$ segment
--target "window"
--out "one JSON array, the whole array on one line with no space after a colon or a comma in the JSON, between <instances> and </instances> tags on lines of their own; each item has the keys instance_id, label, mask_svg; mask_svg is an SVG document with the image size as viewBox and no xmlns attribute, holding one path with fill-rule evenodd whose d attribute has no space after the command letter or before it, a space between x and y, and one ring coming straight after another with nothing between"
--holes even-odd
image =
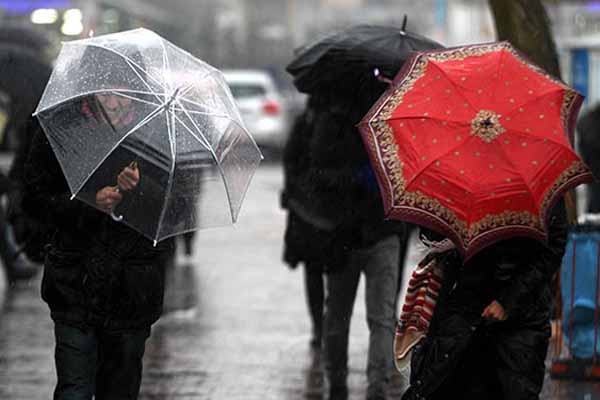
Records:
<instances>
[{"instance_id":1,"label":"window","mask_svg":"<svg viewBox=\"0 0 600 400\"><path fill-rule=\"evenodd\" d=\"M248 98L253 97L257 97L266 95L266 91L264 87L258 85L238 83L234 83L229 85L233 95L237 99Z\"/></svg>"}]
</instances>

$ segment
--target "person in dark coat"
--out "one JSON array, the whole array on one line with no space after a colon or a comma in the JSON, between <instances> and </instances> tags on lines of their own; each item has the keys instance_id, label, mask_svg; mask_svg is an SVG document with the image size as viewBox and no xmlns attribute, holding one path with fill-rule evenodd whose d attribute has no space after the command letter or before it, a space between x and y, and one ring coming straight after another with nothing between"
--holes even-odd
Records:
<instances>
[{"instance_id":1,"label":"person in dark coat","mask_svg":"<svg viewBox=\"0 0 600 400\"><path fill-rule=\"evenodd\" d=\"M51 241L47 249L42 286L42 298L48 303L54 324L56 344L55 359L58 380L53 399L95 399L99 400L120 399L136 399L140 388L145 341L149 337L151 325L160 317L162 309L164 278L162 258L173 242L165 241L154 246L153 242L127 226L114 220L109 214L116 210L138 191L149 190L147 172L150 165L142 159L132 164L132 155L119 146L111 156L116 167L114 173L94 174L85 188L96 187L95 194L96 208L76 199L70 200L71 193L56 157L44 133L36 121L31 121L31 126L36 129L24 173L24 185L23 208L30 216L51 229ZM114 121L123 121L117 110L108 110L107 116ZM76 102L77 113L82 105Z\"/></svg>"},{"instance_id":2,"label":"person in dark coat","mask_svg":"<svg viewBox=\"0 0 600 400\"><path fill-rule=\"evenodd\" d=\"M51 64L42 59L42 48L30 49L11 42L4 34L12 34L14 43L22 32L27 36L28 30L24 28L8 27L7 30L0 28L0 69L4 72L0 77L0 84L4 94L8 95L8 120L4 130L4 143L11 147L18 145L8 175L10 182L3 187L2 193L7 195L7 206L0 209L0 255L10 281L32 278L40 269L41 257L41 236L35 225L21 212L20 203L22 196L22 169L31 140L27 123L40 98L51 73Z\"/></svg>"},{"instance_id":3,"label":"person in dark coat","mask_svg":"<svg viewBox=\"0 0 600 400\"><path fill-rule=\"evenodd\" d=\"M40 269L39 265L32 262L27 257L21 250L11 235L12 230L7 218L4 208L0 206L0 262L5 273L7 279L12 285L19 280L26 280L35 276ZM0 172L0 196L5 195L10 192L13 186L12 182L4 173Z\"/></svg>"},{"instance_id":4,"label":"person in dark coat","mask_svg":"<svg viewBox=\"0 0 600 400\"><path fill-rule=\"evenodd\" d=\"M369 343L367 373L367 400L385 399L389 380L394 367L392 354L395 320L395 302L399 269L400 242L404 237L404 223L384 220L383 204L376 179L356 125L387 86L369 75L365 80L345 89L350 93L342 94L341 89L313 95L318 99L310 148L310 162L307 175L309 183L306 187L314 209L333 223L335 235L325 265L327 273L327 290L324 332L325 368L329 385L329 400L347 399L348 351L350 322L360 276L364 273L366 280L366 296L367 321L370 336Z\"/></svg>"},{"instance_id":5,"label":"person in dark coat","mask_svg":"<svg viewBox=\"0 0 600 400\"><path fill-rule=\"evenodd\" d=\"M549 241L545 243L528 238L516 237L499 242L479 252L464 264L456 251L451 250L443 254L444 279L428 334L412 351L410 385L402 400L432 399L500 399L505 400L538 399L542 388L545 370L545 361L551 330L550 323L555 295L554 279L560 268L566 244L567 228L564 203L562 199L552 210L549 228ZM430 239L440 240L434 236Z\"/></svg>"},{"instance_id":6,"label":"person in dark coat","mask_svg":"<svg viewBox=\"0 0 600 400\"><path fill-rule=\"evenodd\" d=\"M325 295L324 278L324 266L330 253L331 244L334 238L334 224L325 217L317 213L312 204L312 200L309 194L310 184L307 174L310 164L310 145L315 115L316 99L309 98L306 109L295 120L283 151L284 187L281 196L281 207L288 210L284 242L283 258L290 268L295 269L301 262L304 266L304 280L305 290L312 326L312 335L310 344L313 349L321 348L324 302Z\"/></svg>"},{"instance_id":7,"label":"person in dark coat","mask_svg":"<svg viewBox=\"0 0 600 400\"><path fill-rule=\"evenodd\" d=\"M600 104L594 107L581 117L577 124L577 129L579 140L579 146L581 155L586 164L590 167L595 177L600 177L600 157L597 156L600 154ZM587 185L587 213L600 213L600 181L597 180Z\"/></svg>"}]
</instances>

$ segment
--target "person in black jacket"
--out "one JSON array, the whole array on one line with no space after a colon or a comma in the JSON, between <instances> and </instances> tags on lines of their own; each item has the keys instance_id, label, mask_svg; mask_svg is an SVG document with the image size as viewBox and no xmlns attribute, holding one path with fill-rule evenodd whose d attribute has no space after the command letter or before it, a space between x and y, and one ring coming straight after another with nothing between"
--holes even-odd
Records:
<instances>
[{"instance_id":1,"label":"person in black jacket","mask_svg":"<svg viewBox=\"0 0 600 400\"><path fill-rule=\"evenodd\" d=\"M0 234L0 255L10 281L30 278L40 271L42 262L40 240L35 225L20 212L20 200L22 196L22 169L31 139L27 126L27 122L39 101L52 70L50 63L42 59L42 48L17 46L9 40L4 41L0 39L0 69L4 72L0 76L0 84L4 93L8 95L10 101L6 104L8 111L8 121L3 130L4 144L17 145L16 151L8 173L8 185L3 184L2 193L7 195L7 205L0 210L0 224L2 232ZM27 35L29 31L22 28L9 27L8 30L0 29L0 37L8 33L23 33Z\"/></svg>"},{"instance_id":2,"label":"person in black jacket","mask_svg":"<svg viewBox=\"0 0 600 400\"><path fill-rule=\"evenodd\" d=\"M7 217L4 207L0 206L0 257L2 266L6 274L7 280L12 284L19 280L26 280L35 276L40 269L40 265L32 262L22 250L15 240L12 229ZM10 192L14 185L12 181L0 171L0 195L4 195Z\"/></svg>"},{"instance_id":3,"label":"person in black jacket","mask_svg":"<svg viewBox=\"0 0 600 400\"><path fill-rule=\"evenodd\" d=\"M550 322L555 292L554 279L560 268L566 244L566 217L563 199L554 207L550 219L548 243L521 237L516 237L499 242L481 251L463 264L455 249L443 254L444 279L428 334L414 349L411 361L411 386L403 396L403 400L432 399L482 399L501 400L538 399L542 388L545 370L545 360L551 331Z\"/></svg>"},{"instance_id":4,"label":"person in black jacket","mask_svg":"<svg viewBox=\"0 0 600 400\"><path fill-rule=\"evenodd\" d=\"M315 98L309 98L306 108L295 120L283 152L284 186L281 196L281 206L288 210L286 229L284 239L284 247L283 258L290 268L296 268L299 263L304 264L304 283L307 302L312 325L312 337L309 343L313 349L321 348L325 291L324 282L324 265L330 256L331 244L334 238L334 224L324 216L317 213L312 204L310 193L310 183L307 179L307 175L310 165L310 145L314 123L316 102Z\"/></svg>"},{"instance_id":5,"label":"person in black jacket","mask_svg":"<svg viewBox=\"0 0 600 400\"><path fill-rule=\"evenodd\" d=\"M42 298L48 303L55 326L56 349L55 360L58 379L53 399L95 399L100 400L137 398L140 386L145 342L149 335L151 326L162 313L164 277L162 257L171 250L172 241L163 241L154 246L152 241L124 224L115 221L110 215L139 192L153 187L148 171L151 166L143 158L133 161L131 153L119 146L107 160L115 167L93 175L85 186L89 190L94 186L96 208L76 199L70 200L71 193L56 157L44 133L36 121L31 121L32 127L36 129L29 156L25 165L23 207L30 216L52 230L52 238L47 250L42 286ZM118 110L110 110L106 115L113 123L129 123ZM80 112L81 103L75 102L76 112ZM76 119L64 118L65 124ZM144 209L144 205L138 202L138 208Z\"/></svg>"},{"instance_id":6,"label":"person in black jacket","mask_svg":"<svg viewBox=\"0 0 600 400\"><path fill-rule=\"evenodd\" d=\"M368 327L370 336L369 343L367 373L367 400L385 399L389 381L393 368L392 352L395 321L395 311L394 307L398 283L400 244L404 237L404 223L385 220L382 201L377 182L359 132L356 125L387 86L369 76L355 87L345 89L351 92L343 96L339 90L313 95L318 100L314 118L314 127L310 143L310 161L308 169L306 190L314 210L332 223L334 235L325 261L327 290L324 332L325 368L329 385L329 400L347 400L348 351L350 322L360 276L364 273L366 280L365 295Z\"/></svg>"}]
</instances>

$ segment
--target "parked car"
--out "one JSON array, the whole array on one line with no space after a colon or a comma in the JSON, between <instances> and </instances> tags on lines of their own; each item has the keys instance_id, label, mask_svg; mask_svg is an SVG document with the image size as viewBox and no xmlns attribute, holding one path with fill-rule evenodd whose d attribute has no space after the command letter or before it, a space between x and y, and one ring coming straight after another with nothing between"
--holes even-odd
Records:
<instances>
[{"instance_id":1,"label":"parked car","mask_svg":"<svg viewBox=\"0 0 600 400\"><path fill-rule=\"evenodd\" d=\"M267 72L259 70L224 70L224 76L238 105L244 123L260 147L281 149L286 142L289 126L288 115L283 97L278 90L273 79Z\"/></svg>"}]
</instances>

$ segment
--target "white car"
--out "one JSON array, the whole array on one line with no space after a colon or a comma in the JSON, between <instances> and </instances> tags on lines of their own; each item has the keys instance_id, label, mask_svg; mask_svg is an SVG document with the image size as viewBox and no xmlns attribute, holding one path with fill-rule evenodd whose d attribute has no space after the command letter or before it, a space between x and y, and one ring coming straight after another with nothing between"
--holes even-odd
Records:
<instances>
[{"instance_id":1,"label":"white car","mask_svg":"<svg viewBox=\"0 0 600 400\"><path fill-rule=\"evenodd\" d=\"M243 120L248 130L260 147L271 148L282 148L287 138L288 124L287 114L283 99L276 86L273 79L267 72L259 70L224 70L224 76L236 101Z\"/></svg>"}]
</instances>

